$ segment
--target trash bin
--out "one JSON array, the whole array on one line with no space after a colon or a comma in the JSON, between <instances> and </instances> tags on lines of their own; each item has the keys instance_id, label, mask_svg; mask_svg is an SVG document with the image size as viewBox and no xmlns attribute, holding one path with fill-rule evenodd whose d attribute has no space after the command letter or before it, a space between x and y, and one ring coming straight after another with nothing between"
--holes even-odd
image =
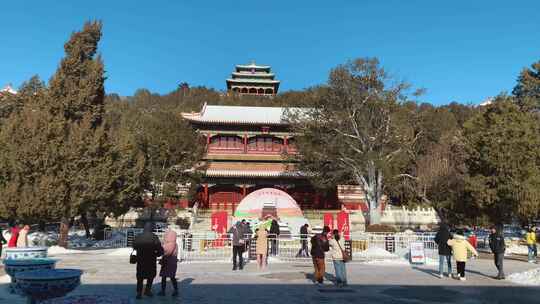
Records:
<instances>
[{"instance_id":1,"label":"trash bin","mask_svg":"<svg viewBox=\"0 0 540 304\"><path fill-rule=\"evenodd\" d=\"M387 236L383 239L385 239L385 250L391 253L394 253L395 251L395 237L393 236Z\"/></svg>"}]
</instances>

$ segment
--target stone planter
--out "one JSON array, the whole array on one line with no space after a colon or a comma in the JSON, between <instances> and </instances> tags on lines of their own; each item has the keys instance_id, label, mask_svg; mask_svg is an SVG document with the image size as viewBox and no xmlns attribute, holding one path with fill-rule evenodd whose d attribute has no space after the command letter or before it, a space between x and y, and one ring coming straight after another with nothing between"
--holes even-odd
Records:
<instances>
[{"instance_id":1,"label":"stone planter","mask_svg":"<svg viewBox=\"0 0 540 304\"><path fill-rule=\"evenodd\" d=\"M18 247L14 248L5 248L5 260L13 259L11 260L28 259L38 259L47 258L47 253L48 247Z\"/></svg>"},{"instance_id":2,"label":"stone planter","mask_svg":"<svg viewBox=\"0 0 540 304\"><path fill-rule=\"evenodd\" d=\"M58 260L46 258L41 259L7 259L3 262L5 266L5 272L11 277L10 292L15 294L16 290L15 289L16 275L23 272L38 270L45 270L54 269L57 261Z\"/></svg>"},{"instance_id":3,"label":"stone planter","mask_svg":"<svg viewBox=\"0 0 540 304\"><path fill-rule=\"evenodd\" d=\"M73 290L80 285L80 278L82 274L82 271L78 269L52 269L48 270L37 270L25 272L22 272L16 275L15 289L28 297L28 302L32 304L37 303L35 302L55 298L62 297Z\"/></svg>"}]
</instances>

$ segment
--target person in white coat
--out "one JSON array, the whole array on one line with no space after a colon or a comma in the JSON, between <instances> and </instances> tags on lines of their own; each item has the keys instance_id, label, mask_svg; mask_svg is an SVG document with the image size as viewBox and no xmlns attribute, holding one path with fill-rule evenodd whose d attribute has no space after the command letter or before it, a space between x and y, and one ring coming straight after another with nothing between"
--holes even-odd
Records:
<instances>
[{"instance_id":1,"label":"person in white coat","mask_svg":"<svg viewBox=\"0 0 540 304\"><path fill-rule=\"evenodd\" d=\"M329 241L330 251L331 257L333 261L335 271L336 283L337 287L343 287L347 286L346 266L343 255L343 251L345 250L345 244L344 240L340 235L338 230L334 229L332 233L332 237Z\"/></svg>"},{"instance_id":2,"label":"person in white coat","mask_svg":"<svg viewBox=\"0 0 540 304\"><path fill-rule=\"evenodd\" d=\"M28 225L25 225L21 230L17 239L17 247L28 247L28 235L30 228Z\"/></svg>"}]
</instances>

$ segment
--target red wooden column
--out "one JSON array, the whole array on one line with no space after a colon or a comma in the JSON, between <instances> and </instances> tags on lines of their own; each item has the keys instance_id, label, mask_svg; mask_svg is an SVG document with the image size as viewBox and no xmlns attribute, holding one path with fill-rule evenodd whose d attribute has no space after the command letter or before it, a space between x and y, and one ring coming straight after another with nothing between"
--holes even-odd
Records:
<instances>
[{"instance_id":1,"label":"red wooden column","mask_svg":"<svg viewBox=\"0 0 540 304\"><path fill-rule=\"evenodd\" d=\"M211 135L209 132L206 137L206 149L207 153L209 151L209 147L210 143Z\"/></svg>"},{"instance_id":2,"label":"red wooden column","mask_svg":"<svg viewBox=\"0 0 540 304\"><path fill-rule=\"evenodd\" d=\"M284 151L287 152L288 152L288 138L286 135L284 138Z\"/></svg>"},{"instance_id":3,"label":"red wooden column","mask_svg":"<svg viewBox=\"0 0 540 304\"><path fill-rule=\"evenodd\" d=\"M247 190L245 183L243 186L242 184L242 192L243 198L246 196Z\"/></svg>"},{"instance_id":4,"label":"red wooden column","mask_svg":"<svg viewBox=\"0 0 540 304\"><path fill-rule=\"evenodd\" d=\"M244 134L243 137L243 142L244 154L248 153L247 152L247 134Z\"/></svg>"},{"instance_id":5,"label":"red wooden column","mask_svg":"<svg viewBox=\"0 0 540 304\"><path fill-rule=\"evenodd\" d=\"M209 199L209 197L208 184L206 183L203 185L204 189L204 199L205 203L209 209L210 206Z\"/></svg>"}]
</instances>

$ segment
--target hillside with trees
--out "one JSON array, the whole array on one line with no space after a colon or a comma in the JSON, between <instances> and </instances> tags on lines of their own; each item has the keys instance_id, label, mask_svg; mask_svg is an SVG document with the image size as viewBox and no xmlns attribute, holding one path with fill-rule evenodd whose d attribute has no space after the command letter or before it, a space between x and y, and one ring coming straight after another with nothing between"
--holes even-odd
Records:
<instances>
[{"instance_id":1,"label":"hillside with trees","mask_svg":"<svg viewBox=\"0 0 540 304\"><path fill-rule=\"evenodd\" d=\"M390 76L375 58L361 58L348 61L331 70L327 82L304 90L283 92L274 97L242 96L202 86L190 87L185 81L168 94L157 94L143 88L126 97L105 91L106 70L98 49L103 27L100 22L87 22L81 31L73 33L65 45L65 55L49 82L45 83L36 76L24 83L16 94L0 95L0 218L29 221L61 221L64 241L70 218L92 214L119 214L142 202L144 193L151 193L153 199L175 196L177 184L196 185L197 175L186 174L200 160L204 147L199 136L181 116L182 112L200 111L204 103L216 105L273 106L304 109L288 111L293 130L297 132L300 155L296 160L301 170L309 172L312 183L323 189L340 184L358 184L364 190L369 204L371 224L380 222L381 203L385 197L390 204L433 206L444 221L476 224L515 219L525 222L538 218L540 203L540 125L539 121L540 89L539 61L521 71L511 95L502 94L485 106L466 105L455 102L440 106L420 102L421 90L413 91L410 85Z\"/></svg>"}]
</instances>

